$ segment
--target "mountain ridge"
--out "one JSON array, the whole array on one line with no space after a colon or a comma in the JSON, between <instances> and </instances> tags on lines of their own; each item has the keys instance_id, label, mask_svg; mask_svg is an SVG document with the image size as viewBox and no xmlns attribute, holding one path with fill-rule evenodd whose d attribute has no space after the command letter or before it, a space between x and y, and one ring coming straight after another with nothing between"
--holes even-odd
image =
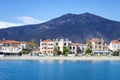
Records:
<instances>
[{"instance_id":1,"label":"mountain ridge","mask_svg":"<svg viewBox=\"0 0 120 80\"><path fill-rule=\"evenodd\" d=\"M105 39L106 42L110 42L112 39L116 39L120 38L120 22L116 21L113 21L99 16L86 12L88 13L79 14L75 14L69 13L53 19L44 23L31 25L20 26L18 27L13 27L4 29L0 29L0 39L6 38L4 39L10 39L21 40L28 41L32 39L37 39L35 40L39 41L39 39L44 39L51 38L49 39L58 38L67 38L75 42L81 42L85 43L85 41L89 38L94 38L96 37Z\"/></svg>"}]
</instances>

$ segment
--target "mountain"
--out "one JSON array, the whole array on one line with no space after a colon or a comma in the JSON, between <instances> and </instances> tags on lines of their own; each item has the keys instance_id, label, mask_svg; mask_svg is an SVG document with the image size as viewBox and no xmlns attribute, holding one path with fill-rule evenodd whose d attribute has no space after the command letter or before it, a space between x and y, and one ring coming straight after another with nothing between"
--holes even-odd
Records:
<instances>
[{"instance_id":1,"label":"mountain","mask_svg":"<svg viewBox=\"0 0 120 80\"><path fill-rule=\"evenodd\" d=\"M116 39L120 38L120 22L114 21L107 19L104 18L90 13L76 14L72 14L70 13L51 20L47 22L40 24L29 25L14 27L4 29L0 29L0 39L10 39L21 40L28 41L32 39L36 39L38 42L40 39L44 39L51 38L49 39L58 38L67 38L75 42L84 42L89 38L94 38L96 37L105 39L106 42L110 42L110 40L115 39Z\"/></svg>"}]
</instances>

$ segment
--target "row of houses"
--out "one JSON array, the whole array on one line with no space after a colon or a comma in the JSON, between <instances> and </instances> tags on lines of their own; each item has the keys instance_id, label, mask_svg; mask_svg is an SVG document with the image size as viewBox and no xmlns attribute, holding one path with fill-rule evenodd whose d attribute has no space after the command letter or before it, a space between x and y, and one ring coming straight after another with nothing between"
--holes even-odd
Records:
<instances>
[{"instance_id":1,"label":"row of houses","mask_svg":"<svg viewBox=\"0 0 120 80\"><path fill-rule=\"evenodd\" d=\"M65 47L69 49L71 54L85 54L86 49L89 48L91 49L93 54L109 54L113 51L115 51L120 50L120 40L113 40L109 43L111 44L106 44L104 40L99 38L91 38L93 39L89 39L86 44L78 43L72 43L74 42L67 40L69 39L59 39L49 40L51 39L43 40L44 41L40 40L40 52L44 54L49 55L53 54L55 49L58 49L62 54L63 52L63 48L65 48Z\"/></svg>"},{"instance_id":2,"label":"row of houses","mask_svg":"<svg viewBox=\"0 0 120 80\"><path fill-rule=\"evenodd\" d=\"M56 51L55 50L59 51L59 53L63 53L63 49L65 48L69 49L70 53L73 54L85 54L86 49L89 48L91 49L93 54L108 54L112 52L113 51L115 51L120 50L120 42L119 38L118 40L113 40L109 43L111 44L105 44L105 43L104 39L96 38L91 39L87 40L87 43L86 44L78 43L74 43L71 41L67 39L55 39L51 40L51 39L44 40L40 40L40 44L38 48L33 50L32 53L34 54L32 55L41 53L47 55L54 55L52 54ZM7 40L0 40L0 54L19 54L20 52L21 51L26 48L26 47L28 44L28 42L23 41Z\"/></svg>"},{"instance_id":3,"label":"row of houses","mask_svg":"<svg viewBox=\"0 0 120 80\"><path fill-rule=\"evenodd\" d=\"M21 53L19 52L26 48L27 44L27 42L23 41L19 42L21 41L9 40L0 40L0 54L2 54L6 55L4 54L9 55L18 55L18 53Z\"/></svg>"},{"instance_id":4,"label":"row of houses","mask_svg":"<svg viewBox=\"0 0 120 80\"><path fill-rule=\"evenodd\" d=\"M53 54L55 49L56 49L61 53L63 53L63 49L66 48L68 48L70 50L71 54L77 54L78 52L77 51L79 47L79 50L82 50L82 44L80 43L73 43L67 39L56 39L52 40L48 39L46 40L42 40L44 41L40 40L40 52L46 54L46 55L50 55Z\"/></svg>"}]
</instances>

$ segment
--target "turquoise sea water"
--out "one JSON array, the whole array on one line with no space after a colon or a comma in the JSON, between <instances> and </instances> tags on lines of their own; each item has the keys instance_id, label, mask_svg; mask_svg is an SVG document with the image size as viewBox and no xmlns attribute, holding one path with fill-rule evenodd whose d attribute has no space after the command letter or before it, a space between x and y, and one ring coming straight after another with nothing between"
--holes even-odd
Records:
<instances>
[{"instance_id":1,"label":"turquoise sea water","mask_svg":"<svg viewBox=\"0 0 120 80\"><path fill-rule=\"evenodd\" d=\"M120 61L42 61L18 60L0 60L0 80L120 80Z\"/></svg>"}]
</instances>

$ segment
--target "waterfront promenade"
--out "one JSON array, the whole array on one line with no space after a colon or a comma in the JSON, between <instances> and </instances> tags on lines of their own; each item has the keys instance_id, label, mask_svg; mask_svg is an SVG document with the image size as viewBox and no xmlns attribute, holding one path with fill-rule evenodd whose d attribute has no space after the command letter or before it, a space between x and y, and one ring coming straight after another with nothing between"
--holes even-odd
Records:
<instances>
[{"instance_id":1,"label":"waterfront promenade","mask_svg":"<svg viewBox=\"0 0 120 80\"><path fill-rule=\"evenodd\" d=\"M8 57L0 57L0 60L97 60L95 61L99 60L97 61L102 60L120 60L120 57L118 56L114 57L116 56L89 56L75 57L66 57L62 56L54 57L47 56L43 57L35 56L10 56Z\"/></svg>"}]
</instances>

